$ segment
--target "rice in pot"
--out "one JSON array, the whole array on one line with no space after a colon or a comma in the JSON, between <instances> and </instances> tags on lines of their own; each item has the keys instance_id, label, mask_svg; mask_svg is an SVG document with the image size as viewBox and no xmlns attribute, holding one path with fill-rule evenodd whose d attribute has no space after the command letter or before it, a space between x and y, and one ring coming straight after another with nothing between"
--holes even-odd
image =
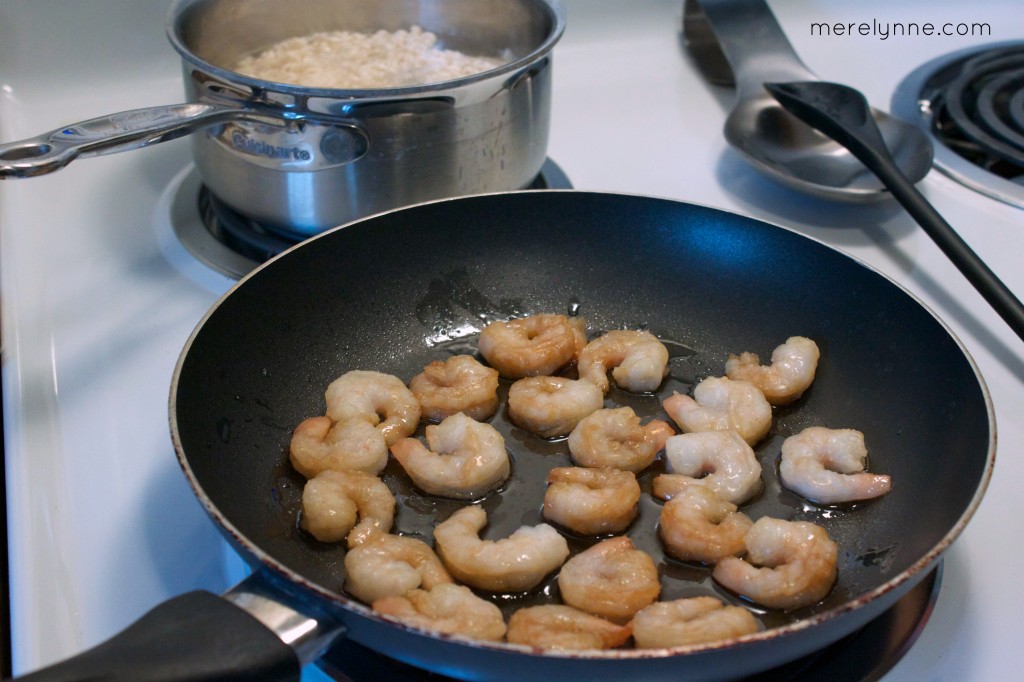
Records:
<instances>
[{"instance_id":1,"label":"rice in pot","mask_svg":"<svg viewBox=\"0 0 1024 682\"><path fill-rule=\"evenodd\" d=\"M420 85L445 81L475 74L500 66L505 61L495 58L470 56L457 51L438 48L436 35L416 25L409 29L391 32L382 30L371 34L346 31L321 32L282 41L256 55L243 58L234 69L240 73L264 80L310 87L346 89L373 89Z\"/></svg>"}]
</instances>

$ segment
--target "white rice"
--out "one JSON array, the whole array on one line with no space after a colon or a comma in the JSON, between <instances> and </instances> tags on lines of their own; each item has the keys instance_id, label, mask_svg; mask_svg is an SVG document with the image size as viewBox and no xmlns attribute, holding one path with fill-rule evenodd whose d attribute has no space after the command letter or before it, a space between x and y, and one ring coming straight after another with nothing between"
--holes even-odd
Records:
<instances>
[{"instance_id":1,"label":"white rice","mask_svg":"<svg viewBox=\"0 0 1024 682\"><path fill-rule=\"evenodd\" d=\"M370 89L399 87L440 82L475 74L500 66L504 60L469 56L457 51L437 48L437 35L413 25L409 30L390 32L383 30L370 34L347 31L321 32L282 41L256 55L243 58L235 67L236 71L259 79L308 87L350 89Z\"/></svg>"}]
</instances>

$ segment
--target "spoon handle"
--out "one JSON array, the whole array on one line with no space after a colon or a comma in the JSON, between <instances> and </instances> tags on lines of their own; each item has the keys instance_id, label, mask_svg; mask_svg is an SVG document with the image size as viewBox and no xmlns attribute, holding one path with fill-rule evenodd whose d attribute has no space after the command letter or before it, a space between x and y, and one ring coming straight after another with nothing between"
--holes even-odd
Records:
<instances>
[{"instance_id":1,"label":"spoon handle","mask_svg":"<svg viewBox=\"0 0 1024 682\"><path fill-rule=\"evenodd\" d=\"M846 86L818 81L798 83L765 83L764 87L791 113L845 147L868 168L872 171L965 277L1020 338L1024 341L1024 306L1013 293L991 270L917 189L898 167L884 141L862 93Z\"/></svg>"},{"instance_id":2,"label":"spoon handle","mask_svg":"<svg viewBox=\"0 0 1024 682\"><path fill-rule=\"evenodd\" d=\"M892 162L869 161L861 159L879 178L894 196L966 278L1020 338L1024 340L1024 305L959 235L905 176L897 170Z\"/></svg>"},{"instance_id":3,"label":"spoon handle","mask_svg":"<svg viewBox=\"0 0 1024 682\"><path fill-rule=\"evenodd\" d=\"M817 78L801 61L765 0L698 0L697 5L703 13L735 75L739 96L750 93L763 93L763 82L775 80L816 80Z\"/></svg>"}]
</instances>

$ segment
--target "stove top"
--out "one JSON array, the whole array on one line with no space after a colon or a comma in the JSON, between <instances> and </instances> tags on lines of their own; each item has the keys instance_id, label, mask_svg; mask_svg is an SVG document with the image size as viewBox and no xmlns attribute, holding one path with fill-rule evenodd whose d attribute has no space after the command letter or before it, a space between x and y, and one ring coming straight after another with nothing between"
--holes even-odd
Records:
<instances>
[{"instance_id":1,"label":"stove top","mask_svg":"<svg viewBox=\"0 0 1024 682\"><path fill-rule=\"evenodd\" d=\"M181 477L167 433L167 390L177 356L198 320L256 259L241 258L229 275L181 243L170 218L178 205L198 223L200 191L186 139L114 156L77 161L53 176L0 183L0 295L13 673L22 674L95 645L165 599L195 588L223 592L237 579L237 556L221 539ZM721 134L732 91L706 82L680 46L683 0L566 0L567 34L556 49L550 155L576 188L664 197L721 208L775 223L841 249L908 289L944 321L976 362L992 394L1001 456L985 500L957 542L943 556L941 571L911 627L892 627L905 634L897 657L865 673L852 662L838 664L853 677L902 682L921 680L996 680L1024 665L1024 652L1015 641L1024 586L1018 575L1024 552L1008 539L1024 533L1018 502L1024 450L1024 353L1019 342L904 212L890 201L868 206L837 205L778 187L731 152ZM110 112L181 101L181 64L162 34L170 0L0 1L0 141L16 140ZM907 114L892 100L896 115L919 119L922 88L936 70L990 46L1011 46L1024 41L1018 0L898 3L881 0L768 0L799 55L820 77L857 86L875 106L885 106L904 81L917 80ZM1019 239L1020 207L1012 202L1018 183L968 163L952 150L936 143L936 169L918 185L967 242L1018 295L1024 294L1024 270L1012 245ZM986 36L823 34L812 26L898 24L988 24ZM323 677L323 669L309 665L303 676Z\"/></svg>"},{"instance_id":2,"label":"stove top","mask_svg":"<svg viewBox=\"0 0 1024 682\"><path fill-rule=\"evenodd\" d=\"M935 166L949 176L983 194L1024 209L1024 42L1009 42L971 48L942 56L919 67L900 84L893 98L893 112L915 123L931 137L937 148Z\"/></svg>"}]
</instances>

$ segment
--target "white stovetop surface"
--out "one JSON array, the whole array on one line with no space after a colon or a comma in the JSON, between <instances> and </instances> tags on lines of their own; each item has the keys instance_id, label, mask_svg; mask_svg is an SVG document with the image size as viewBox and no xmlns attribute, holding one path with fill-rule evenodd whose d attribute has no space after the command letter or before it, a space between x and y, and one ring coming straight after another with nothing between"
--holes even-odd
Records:
<instances>
[{"instance_id":1,"label":"white stovetop surface","mask_svg":"<svg viewBox=\"0 0 1024 682\"><path fill-rule=\"evenodd\" d=\"M163 599L190 589L228 588L231 559L179 473L167 432L167 391L177 355L194 325L231 282L192 262L170 237L167 222L168 187L190 164L188 144L181 140L126 154L80 161L49 177L0 183L0 277L15 672L26 672L102 641ZM1024 599L1024 524L1019 487L1024 477L1024 347L914 224L894 205L844 206L803 197L760 177L727 149L720 132L729 96L704 84L679 47L680 0L566 0L569 30L555 52L554 116L549 152L578 188L647 194L720 207L785 225L835 246L883 271L933 308L962 340L981 368L995 403L1000 455L987 497L964 534L946 555L941 593L933 616L918 642L886 680L999 680L1024 664L1018 623ZM0 1L0 140L12 141L113 111L181 101L178 58L162 35L168 0ZM876 106L887 107L896 84L923 61L973 44L1024 38L1017 0L887 2L882 0L777 0L771 4L803 60L822 77L857 86ZM1024 211L981 198L934 171L920 185L928 197L1010 287L1024 295L1019 243ZM812 37L810 21L989 22L992 37Z\"/></svg>"}]
</instances>

